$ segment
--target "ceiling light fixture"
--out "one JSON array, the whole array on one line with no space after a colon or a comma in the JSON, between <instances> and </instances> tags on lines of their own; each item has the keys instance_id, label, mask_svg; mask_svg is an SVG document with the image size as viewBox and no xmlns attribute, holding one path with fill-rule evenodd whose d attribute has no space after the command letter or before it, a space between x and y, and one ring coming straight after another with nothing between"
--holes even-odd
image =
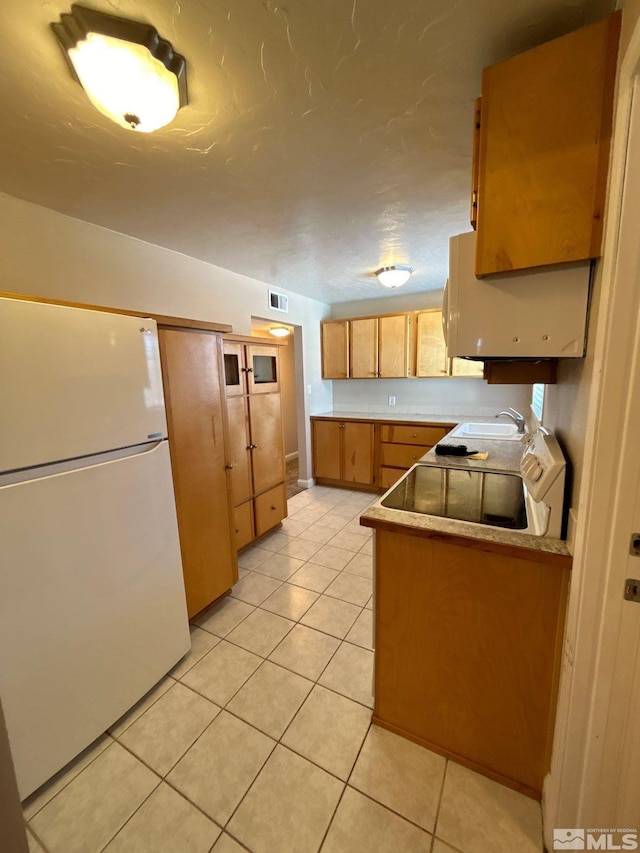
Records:
<instances>
[{"instance_id":1,"label":"ceiling light fixture","mask_svg":"<svg viewBox=\"0 0 640 853\"><path fill-rule=\"evenodd\" d=\"M290 333L289 329L285 327L280 326L278 327L271 327L268 333L276 337L281 338L287 337Z\"/></svg>"},{"instance_id":2,"label":"ceiling light fixture","mask_svg":"<svg viewBox=\"0 0 640 853\"><path fill-rule=\"evenodd\" d=\"M85 90L89 99L99 111L122 127L142 132L151 132L164 126L173 120L179 108L187 104L186 65L185 59L173 51L171 44L160 37L156 29L150 25L113 16L77 5L72 5L70 14L61 14L59 23L50 24L62 47L75 77Z\"/></svg>"},{"instance_id":3,"label":"ceiling light fixture","mask_svg":"<svg viewBox=\"0 0 640 853\"><path fill-rule=\"evenodd\" d=\"M415 269L409 265L397 264L383 267L376 271L375 274L382 285L389 288L396 288L406 283Z\"/></svg>"}]
</instances>

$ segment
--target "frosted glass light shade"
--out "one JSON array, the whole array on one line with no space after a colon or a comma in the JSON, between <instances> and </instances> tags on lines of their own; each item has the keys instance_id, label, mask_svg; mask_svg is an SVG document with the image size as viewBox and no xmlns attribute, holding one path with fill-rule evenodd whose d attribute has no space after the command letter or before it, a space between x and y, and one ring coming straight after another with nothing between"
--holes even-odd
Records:
<instances>
[{"instance_id":1,"label":"frosted glass light shade","mask_svg":"<svg viewBox=\"0 0 640 853\"><path fill-rule=\"evenodd\" d=\"M91 33L68 52L79 80L86 92L89 99L99 111L123 127L143 132L151 132L165 126L173 120L180 106L177 77L158 60L154 58L145 46L97 33Z\"/></svg>"},{"instance_id":2,"label":"frosted glass light shade","mask_svg":"<svg viewBox=\"0 0 640 853\"><path fill-rule=\"evenodd\" d=\"M175 116L179 108L187 103L186 62L182 56L174 52L171 44L160 37L156 29L148 24L121 18L73 4L71 14L61 14L59 22L51 25L63 49L74 76L83 87L90 101L99 111L121 126L141 132L151 132L168 124Z\"/></svg>"},{"instance_id":3,"label":"frosted glass light shade","mask_svg":"<svg viewBox=\"0 0 640 853\"><path fill-rule=\"evenodd\" d=\"M280 338L287 337L290 333L289 329L285 327L273 327L269 329L269 334Z\"/></svg>"},{"instance_id":4,"label":"frosted glass light shade","mask_svg":"<svg viewBox=\"0 0 640 853\"><path fill-rule=\"evenodd\" d=\"M382 285L389 288L396 288L406 283L414 270L410 265L391 265L377 270L375 274Z\"/></svg>"}]
</instances>

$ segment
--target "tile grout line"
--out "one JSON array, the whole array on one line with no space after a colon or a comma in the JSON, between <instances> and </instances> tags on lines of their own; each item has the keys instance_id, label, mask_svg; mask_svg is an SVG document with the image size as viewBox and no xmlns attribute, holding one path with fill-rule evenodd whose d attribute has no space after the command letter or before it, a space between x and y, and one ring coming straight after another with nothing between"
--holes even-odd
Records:
<instances>
[{"instance_id":1,"label":"tile grout line","mask_svg":"<svg viewBox=\"0 0 640 853\"><path fill-rule=\"evenodd\" d=\"M176 766L193 747L215 721L223 710L240 720L244 724L249 726L274 741L274 746L253 779L247 790L241 799L238 805L225 825L227 825L248 793L252 788L267 762L273 753L277 745L281 745L283 749L286 749L303 760L307 761L311 764L339 781L343 786L343 794L346 787L347 782L314 762L281 742L293 721L297 716L313 689L317 685L327 690L336 695L346 699L366 708L371 711L370 707L362 703L350 696L346 696L331 688L319 684L319 681L341 647L345 643L355 648L360 648L366 651L371 650L345 639L355 623L366 609L369 599L362 605L351 602L329 595L326 597L336 601L343 601L359 609L359 613L355 618L349 629L343 637L337 637L322 630L311 626L303 626L322 634L338 641L338 645L315 680L300 675L287 667L270 660L268 655L272 654L291 632L296 625L302 624L300 621L313 604L296 620L284 617L279 613L274 614L281 618L285 618L292 623L287 632L269 652L266 656L253 652L228 639L228 636L248 618L253 613L258 609L264 612L274 613L261 606L267 598L281 588L284 583L288 582L289 578L280 582L276 588L259 604L253 604L253 602L245 602L241 599L236 599L254 608L243 617L223 637L197 623L193 623L195 627L206 632L216 638L217 642L215 646L205 652L201 657L194 661L190 667L182 673L179 677L173 676L169 673L164 677L170 678L174 683L171 685L134 719L117 735L113 735L109 732L104 734L113 742L109 744L84 767L82 768L58 791L32 815L32 819L46 806L50 803L93 763L103 752L115 743L132 755L135 760L139 762L153 773L159 779L158 783L108 841L105 847L109 845L113 840L122 830L139 810L158 789L164 782L184 800L200 812L210 821L220 828L220 825L198 806L168 781L167 777ZM168 770L166 774L162 775L151 767L123 743L120 739L135 723L145 715L147 711L151 710L161 698L169 692L177 684L185 687L193 693L201 697L218 709L216 715L200 734L187 748ZM287 671L304 678L313 684L307 695L286 727L277 740L228 709L229 704L253 676L262 666L267 661ZM208 697L191 687L190 685L183 683L182 678L188 674L195 666L206 658L222 641L226 642L252 654L261 659L260 663L253 672L243 682L222 707ZM336 578L345 571L347 564L338 570L325 567L337 572ZM315 554L306 560L303 559L301 567L308 564L319 565L310 562ZM31 829L27 821L28 830L40 844L44 847L35 833ZM366 738L365 734L354 762L354 767ZM324 591L319 593L315 590L308 590L317 594L316 602L320 596L327 593ZM329 826L330 826L338 806L336 804ZM352 558L361 551L353 552ZM363 577L356 575L350 575L354 577ZM342 798L342 793L338 803L338 805ZM271 578L274 580L281 580L277 578ZM254 570L248 569L248 573ZM307 589L304 587L297 587L303 589ZM179 666L179 662L174 666ZM158 685L154 685L152 690ZM367 734L371 725L370 723ZM363 543L363 547L367 543ZM299 559L294 557L291 559ZM217 838L214 847L218 840ZM220 830L223 832L224 828Z\"/></svg>"}]
</instances>

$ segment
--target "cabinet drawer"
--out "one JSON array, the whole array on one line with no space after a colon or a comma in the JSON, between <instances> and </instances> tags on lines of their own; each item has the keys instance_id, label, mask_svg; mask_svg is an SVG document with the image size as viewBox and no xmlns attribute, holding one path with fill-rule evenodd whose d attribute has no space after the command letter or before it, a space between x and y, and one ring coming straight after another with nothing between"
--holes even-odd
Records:
<instances>
[{"instance_id":1,"label":"cabinet drawer","mask_svg":"<svg viewBox=\"0 0 640 853\"><path fill-rule=\"evenodd\" d=\"M385 490L389 488L401 478L406 473L406 469L393 468L387 467L381 467L379 470L379 486Z\"/></svg>"},{"instance_id":2,"label":"cabinet drawer","mask_svg":"<svg viewBox=\"0 0 640 853\"><path fill-rule=\"evenodd\" d=\"M453 427L417 426L383 424L381 427L381 441L399 444L411 444L432 446L442 439L449 431Z\"/></svg>"},{"instance_id":3,"label":"cabinet drawer","mask_svg":"<svg viewBox=\"0 0 640 853\"><path fill-rule=\"evenodd\" d=\"M250 500L234 508L234 518L235 540L236 549L240 550L250 543L254 539L253 508L252 501Z\"/></svg>"},{"instance_id":4,"label":"cabinet drawer","mask_svg":"<svg viewBox=\"0 0 640 853\"><path fill-rule=\"evenodd\" d=\"M284 484L280 484L254 499L254 505L256 536L261 536L281 522L287 515L286 506L286 496Z\"/></svg>"},{"instance_id":5,"label":"cabinet drawer","mask_svg":"<svg viewBox=\"0 0 640 853\"><path fill-rule=\"evenodd\" d=\"M380 462L381 466L391 466L395 467L408 468L416 462L429 450L432 445L414 445L392 444L382 442L380 446Z\"/></svg>"}]
</instances>

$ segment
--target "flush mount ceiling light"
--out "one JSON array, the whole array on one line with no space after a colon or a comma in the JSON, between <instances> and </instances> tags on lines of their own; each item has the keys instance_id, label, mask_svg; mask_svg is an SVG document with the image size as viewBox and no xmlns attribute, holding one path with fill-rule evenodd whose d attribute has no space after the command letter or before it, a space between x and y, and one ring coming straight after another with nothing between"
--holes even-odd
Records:
<instances>
[{"instance_id":1,"label":"flush mount ceiling light","mask_svg":"<svg viewBox=\"0 0 640 853\"><path fill-rule=\"evenodd\" d=\"M376 271L375 274L382 285L389 288L396 288L406 283L415 269L409 265L397 264L383 267Z\"/></svg>"},{"instance_id":2,"label":"flush mount ceiling light","mask_svg":"<svg viewBox=\"0 0 640 853\"><path fill-rule=\"evenodd\" d=\"M269 334L279 338L284 338L290 334L290 330L285 327L279 326L277 327L271 327L269 330Z\"/></svg>"},{"instance_id":3,"label":"flush mount ceiling light","mask_svg":"<svg viewBox=\"0 0 640 853\"><path fill-rule=\"evenodd\" d=\"M160 37L157 31L150 25L120 18L77 5L72 5L70 14L62 14L59 22L51 25L64 51L75 77L85 90L89 99L99 111L123 127L141 132L149 132L159 129L173 120L179 108L187 103L186 63L184 58L174 52L170 43Z\"/></svg>"}]
</instances>

